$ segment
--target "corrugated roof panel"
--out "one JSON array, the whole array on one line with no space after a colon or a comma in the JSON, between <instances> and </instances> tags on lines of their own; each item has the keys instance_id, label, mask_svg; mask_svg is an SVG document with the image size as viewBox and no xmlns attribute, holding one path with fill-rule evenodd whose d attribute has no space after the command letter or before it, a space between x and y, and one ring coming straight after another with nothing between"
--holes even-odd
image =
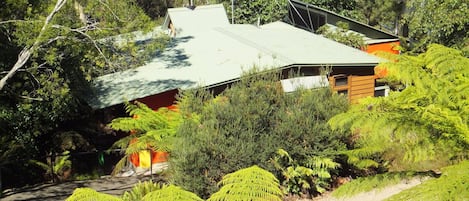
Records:
<instances>
[{"instance_id":1,"label":"corrugated roof panel","mask_svg":"<svg viewBox=\"0 0 469 201\"><path fill-rule=\"evenodd\" d=\"M339 66L358 64L372 66L379 62L378 58L356 49L341 44L281 22L275 23L259 27L248 25L229 25L222 27L206 29L187 33L187 35L173 38L171 44L159 55L144 66L126 71L103 76L98 78L94 81L96 95L90 98L89 103L95 109L103 108L122 103L127 100L132 100L178 88L183 89L199 86L207 86L214 85L239 78L243 71L248 70L256 66L271 68L299 64Z\"/></svg>"},{"instance_id":2,"label":"corrugated roof panel","mask_svg":"<svg viewBox=\"0 0 469 201\"><path fill-rule=\"evenodd\" d=\"M214 27L225 26L229 25L229 21L224 8L223 4L216 4L214 5L198 6L193 9L182 7L184 8L174 8L168 9L168 15L176 29L178 35L186 36L187 35L191 35L195 32L204 31Z\"/></svg>"}]
</instances>

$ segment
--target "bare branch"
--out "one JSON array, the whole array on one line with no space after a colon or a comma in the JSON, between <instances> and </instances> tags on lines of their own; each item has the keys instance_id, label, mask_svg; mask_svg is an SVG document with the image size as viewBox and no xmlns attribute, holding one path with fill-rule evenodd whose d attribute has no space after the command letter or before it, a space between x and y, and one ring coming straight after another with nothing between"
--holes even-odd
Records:
<instances>
[{"instance_id":1,"label":"bare branch","mask_svg":"<svg viewBox=\"0 0 469 201\"><path fill-rule=\"evenodd\" d=\"M101 0L98 1L105 6L117 20L123 22L129 22L127 21L121 20L114 12L109 6L109 5L104 2Z\"/></svg>"},{"instance_id":2,"label":"bare branch","mask_svg":"<svg viewBox=\"0 0 469 201\"><path fill-rule=\"evenodd\" d=\"M45 99L41 98L30 97L28 96L18 95L19 98L31 100L38 101L42 101Z\"/></svg>"},{"instance_id":3,"label":"bare branch","mask_svg":"<svg viewBox=\"0 0 469 201\"><path fill-rule=\"evenodd\" d=\"M8 20L4 21L0 21L0 25L2 24L15 23L19 22L26 23L30 23L39 22L39 20Z\"/></svg>"},{"instance_id":4,"label":"bare branch","mask_svg":"<svg viewBox=\"0 0 469 201\"><path fill-rule=\"evenodd\" d=\"M48 24L49 24L56 13L65 5L66 1L67 0L57 0L56 4L53 10L47 17L45 20L40 32L35 41L31 47L24 47L23 49L18 56L18 60L17 61L11 69L0 81L0 90L2 90L6 84L7 80L14 76L17 71L25 65L25 64L29 59L31 55L36 49L40 42L40 39L44 33L46 29Z\"/></svg>"},{"instance_id":5,"label":"bare branch","mask_svg":"<svg viewBox=\"0 0 469 201\"><path fill-rule=\"evenodd\" d=\"M104 54L104 53L102 50L93 38L85 32L91 30L97 29L97 26L95 26L99 23L93 23L79 28L75 28L75 29L64 26L59 25L55 25L51 26L54 28L58 28L67 29L73 32L79 33L89 39L93 44L96 49L103 58L108 65L113 66L112 64Z\"/></svg>"}]
</instances>

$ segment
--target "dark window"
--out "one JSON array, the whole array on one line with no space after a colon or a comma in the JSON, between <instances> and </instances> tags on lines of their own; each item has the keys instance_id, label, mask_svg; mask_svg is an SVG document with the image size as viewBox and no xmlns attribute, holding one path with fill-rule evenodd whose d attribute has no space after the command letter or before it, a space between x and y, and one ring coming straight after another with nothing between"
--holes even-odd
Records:
<instances>
[{"instance_id":1,"label":"dark window","mask_svg":"<svg viewBox=\"0 0 469 201\"><path fill-rule=\"evenodd\" d=\"M348 94L348 90L343 90L336 92L340 95L342 95L347 96Z\"/></svg>"},{"instance_id":2,"label":"dark window","mask_svg":"<svg viewBox=\"0 0 469 201\"><path fill-rule=\"evenodd\" d=\"M289 13L290 19L295 26L308 30L313 31L315 31L320 27L326 24L326 18L325 14L313 11L310 9L298 6L291 6L289 10Z\"/></svg>"},{"instance_id":3,"label":"dark window","mask_svg":"<svg viewBox=\"0 0 469 201\"><path fill-rule=\"evenodd\" d=\"M334 75L335 82L335 86L344 86L348 84L348 77L345 75L336 75L335 77Z\"/></svg>"}]
</instances>

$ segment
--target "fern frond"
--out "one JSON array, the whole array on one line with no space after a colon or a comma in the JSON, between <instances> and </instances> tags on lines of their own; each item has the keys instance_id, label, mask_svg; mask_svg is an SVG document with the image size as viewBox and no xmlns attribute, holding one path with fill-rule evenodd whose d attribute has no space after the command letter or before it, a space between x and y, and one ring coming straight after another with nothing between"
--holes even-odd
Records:
<instances>
[{"instance_id":1,"label":"fern frond","mask_svg":"<svg viewBox=\"0 0 469 201\"><path fill-rule=\"evenodd\" d=\"M170 186L162 188L161 190L157 190L149 193L143 197L142 201L204 201L200 198L195 194L191 192L183 190L182 188L172 185L170 185Z\"/></svg>"},{"instance_id":2,"label":"fern frond","mask_svg":"<svg viewBox=\"0 0 469 201\"><path fill-rule=\"evenodd\" d=\"M103 193L100 193L90 188L79 188L75 189L72 195L65 200L68 201L121 201L123 200L119 198L114 196Z\"/></svg>"},{"instance_id":3,"label":"fern frond","mask_svg":"<svg viewBox=\"0 0 469 201\"><path fill-rule=\"evenodd\" d=\"M128 155L127 155L123 157L122 157L115 166L111 174L112 175L114 176L120 173L126 165L128 161Z\"/></svg>"},{"instance_id":4,"label":"fern frond","mask_svg":"<svg viewBox=\"0 0 469 201\"><path fill-rule=\"evenodd\" d=\"M159 190L166 187L164 184L154 183L152 181L148 181L142 182L139 181L139 183L133 186L131 190L125 192L122 196L123 201L141 201L143 198L145 196L151 192L158 190Z\"/></svg>"},{"instance_id":5,"label":"fern frond","mask_svg":"<svg viewBox=\"0 0 469 201\"><path fill-rule=\"evenodd\" d=\"M275 176L271 173L257 166L253 166L248 168L242 169L232 173L225 175L222 180L219 184L223 185L218 192L212 194L208 201L247 201L256 200L277 201L281 201L282 190L280 190L279 183Z\"/></svg>"}]
</instances>

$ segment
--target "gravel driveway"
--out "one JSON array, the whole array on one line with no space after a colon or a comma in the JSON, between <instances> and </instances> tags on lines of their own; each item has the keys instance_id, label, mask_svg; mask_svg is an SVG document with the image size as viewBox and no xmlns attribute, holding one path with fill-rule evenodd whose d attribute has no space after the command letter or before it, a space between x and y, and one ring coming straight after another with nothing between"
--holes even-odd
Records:
<instances>
[{"instance_id":1,"label":"gravel driveway","mask_svg":"<svg viewBox=\"0 0 469 201\"><path fill-rule=\"evenodd\" d=\"M132 176L134 177L116 178L103 178L95 180L77 181L73 181L57 184L45 184L24 188L11 190L7 190L3 192L3 196L0 200L5 201L30 201L35 200L48 201L52 201L65 200L69 196L70 196L75 188L88 187L101 192L113 195L119 196L123 194L123 192L132 188L134 184L138 183L138 181L145 181L150 179L150 177L140 177Z\"/></svg>"}]
</instances>

